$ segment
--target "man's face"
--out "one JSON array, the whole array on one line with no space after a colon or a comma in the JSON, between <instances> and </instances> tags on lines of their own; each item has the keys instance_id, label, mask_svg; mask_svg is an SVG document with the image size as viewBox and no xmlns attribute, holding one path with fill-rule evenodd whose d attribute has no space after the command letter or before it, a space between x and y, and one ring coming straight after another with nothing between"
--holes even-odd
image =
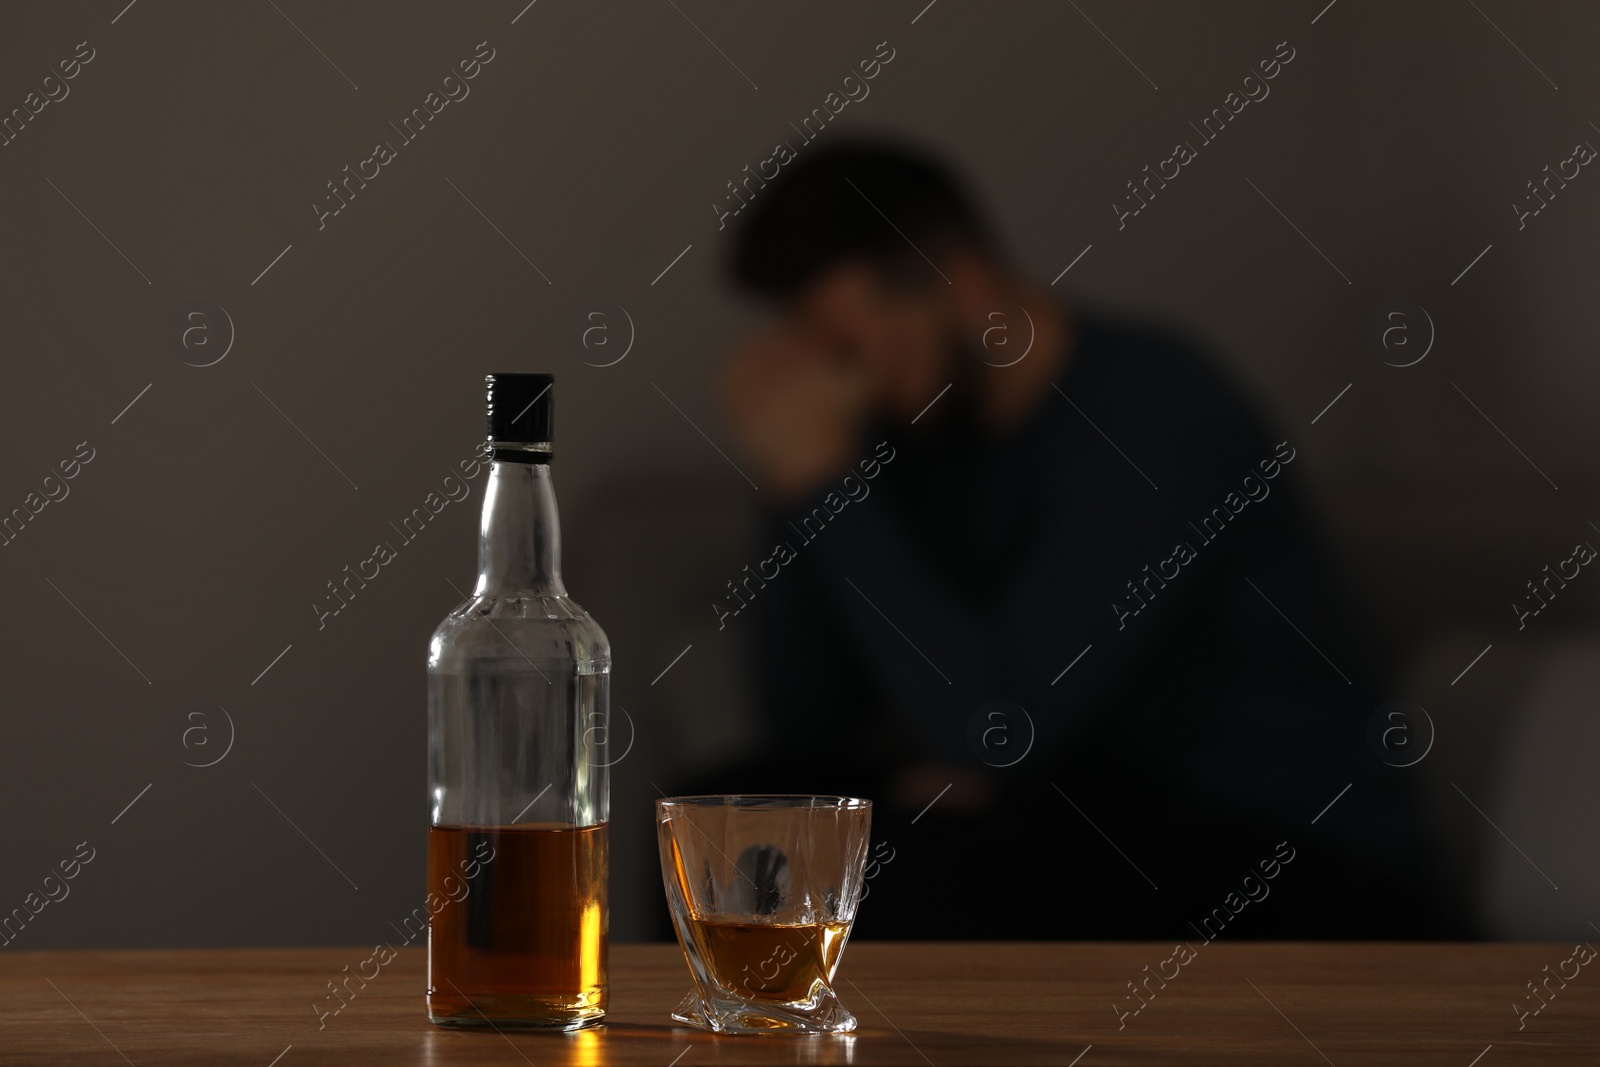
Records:
<instances>
[{"instance_id":1,"label":"man's face","mask_svg":"<svg viewBox=\"0 0 1600 1067\"><path fill-rule=\"evenodd\" d=\"M835 267L804 288L790 307L790 322L805 339L830 353L835 360L860 368L871 384L879 414L892 421L909 422L931 401L953 372L954 354L960 338L949 296L935 286L893 288L867 266L852 264Z\"/></svg>"}]
</instances>

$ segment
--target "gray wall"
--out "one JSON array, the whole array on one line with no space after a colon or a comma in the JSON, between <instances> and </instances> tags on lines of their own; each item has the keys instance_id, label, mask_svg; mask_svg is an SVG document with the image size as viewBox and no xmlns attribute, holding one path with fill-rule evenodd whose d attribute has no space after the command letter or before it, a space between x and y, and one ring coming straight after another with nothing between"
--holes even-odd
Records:
<instances>
[{"instance_id":1,"label":"gray wall","mask_svg":"<svg viewBox=\"0 0 1600 1067\"><path fill-rule=\"evenodd\" d=\"M1594 129L1596 14L1580 3L1335 3L1227 3L974 4L960 0L753 5L674 3L238 4L103 1L0 10L0 108L14 108L86 39L95 56L0 154L3 232L0 511L17 506L84 440L95 457L0 553L7 700L0 791L7 818L0 911L16 906L83 840L96 856L14 947L370 942L419 902L423 872L423 648L472 575L478 494L449 506L323 629L310 605L440 484L481 433L481 373L499 368L555 371L569 586L616 642L615 697L638 731L617 773L617 936L638 936L659 901L648 821L653 782L736 752L745 728L736 632L716 633L710 601L742 563L755 493L694 427L729 449L710 383L724 348L752 319L717 280L724 239L711 205L885 39L897 54L838 125L917 135L956 155L989 199L1021 265L1048 281L1090 245L1057 290L1189 325L1219 345L1306 457L1325 511L1441 727L1431 773L1511 805L1493 750L1510 733L1528 649L1593 627L1600 579L1585 580L1520 635L1508 604L1526 580L1592 534L1598 376L1591 339L1600 181L1588 168L1520 232L1510 203ZM1296 58L1143 212L1119 230L1110 204L1285 39ZM321 230L311 205L346 163L353 167L482 40L495 59ZM1387 367L1368 344L1369 322L1399 299L1426 307L1438 341L1416 367ZM576 346L577 322L603 303L626 308L637 338L620 364ZM1475 877L1493 860L1479 816L1441 785L1441 810ZM1566 823L1546 867L1576 863L1594 812L1577 806L1540 816ZM1487 643L1496 647L1456 685L1448 680Z\"/></svg>"}]
</instances>

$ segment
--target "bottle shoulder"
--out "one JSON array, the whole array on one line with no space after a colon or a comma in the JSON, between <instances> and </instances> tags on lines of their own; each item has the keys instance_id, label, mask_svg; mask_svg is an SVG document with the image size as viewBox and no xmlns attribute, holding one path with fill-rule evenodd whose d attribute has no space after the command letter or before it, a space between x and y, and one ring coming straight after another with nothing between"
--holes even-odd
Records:
<instances>
[{"instance_id":1,"label":"bottle shoulder","mask_svg":"<svg viewBox=\"0 0 1600 1067\"><path fill-rule=\"evenodd\" d=\"M611 655L610 642L597 620L571 597L521 593L474 595L453 609L436 628L429 645L429 668L438 670L453 661L493 659L578 662L581 673L609 672Z\"/></svg>"},{"instance_id":2,"label":"bottle shoulder","mask_svg":"<svg viewBox=\"0 0 1600 1067\"><path fill-rule=\"evenodd\" d=\"M460 618L481 618L562 621L584 621L598 628L598 624L585 609L568 595L550 595L530 592L471 595L448 614L445 621Z\"/></svg>"}]
</instances>

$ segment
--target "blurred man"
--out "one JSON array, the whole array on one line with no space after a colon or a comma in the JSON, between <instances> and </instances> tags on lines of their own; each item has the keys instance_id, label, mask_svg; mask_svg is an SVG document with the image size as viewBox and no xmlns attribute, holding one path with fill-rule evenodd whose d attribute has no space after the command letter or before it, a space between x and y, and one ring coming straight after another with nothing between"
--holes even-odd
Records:
<instances>
[{"instance_id":1,"label":"blurred man","mask_svg":"<svg viewBox=\"0 0 1600 1067\"><path fill-rule=\"evenodd\" d=\"M1429 883L1432 860L1405 772L1381 763L1366 739L1369 716L1390 694L1309 519L1300 487L1304 436L1273 431L1209 358L1183 339L1083 311L1013 269L973 203L939 162L891 146L839 143L810 149L752 196L736 225L733 278L775 311L775 325L734 354L723 385L729 418L770 507L760 560L745 570L716 609L722 626L750 627L767 732L764 756L718 783L733 791L839 791L876 801L862 937L1013 938L1423 937L1452 932Z\"/></svg>"}]
</instances>

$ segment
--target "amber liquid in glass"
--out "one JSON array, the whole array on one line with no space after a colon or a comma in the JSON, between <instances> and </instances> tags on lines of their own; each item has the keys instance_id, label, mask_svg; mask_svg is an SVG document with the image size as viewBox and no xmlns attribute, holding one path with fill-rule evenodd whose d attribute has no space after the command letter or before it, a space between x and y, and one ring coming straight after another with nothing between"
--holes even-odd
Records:
<instances>
[{"instance_id":1,"label":"amber liquid in glass","mask_svg":"<svg viewBox=\"0 0 1600 1067\"><path fill-rule=\"evenodd\" d=\"M690 919L689 928L701 959L708 965L719 984L736 995L791 1003L809 1000L816 984L829 985L851 924L844 922L771 924L700 919Z\"/></svg>"},{"instance_id":2,"label":"amber liquid in glass","mask_svg":"<svg viewBox=\"0 0 1600 1067\"><path fill-rule=\"evenodd\" d=\"M441 1027L574 1029L600 1020L606 1012L608 992L607 826L579 828L508 827L500 828L436 826L429 830L428 871L430 910L437 897L448 901L432 917L429 935L428 1007L432 1021Z\"/></svg>"}]
</instances>

